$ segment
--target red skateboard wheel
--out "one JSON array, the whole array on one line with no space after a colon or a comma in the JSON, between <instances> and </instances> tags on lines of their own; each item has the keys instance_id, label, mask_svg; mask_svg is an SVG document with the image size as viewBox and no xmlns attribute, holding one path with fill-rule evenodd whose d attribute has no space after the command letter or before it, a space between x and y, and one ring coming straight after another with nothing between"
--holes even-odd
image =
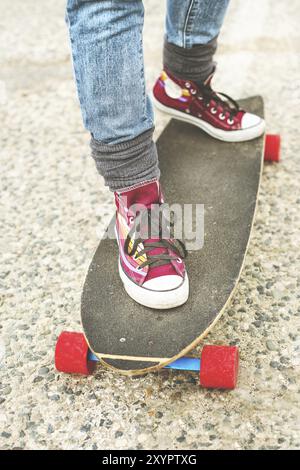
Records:
<instances>
[{"instance_id":1,"label":"red skateboard wheel","mask_svg":"<svg viewBox=\"0 0 300 470\"><path fill-rule=\"evenodd\" d=\"M55 353L55 365L57 370L61 372L88 375L92 374L96 366L95 362L88 360L88 354L89 348L83 333L63 331L59 336L56 344Z\"/></svg>"},{"instance_id":2,"label":"red skateboard wheel","mask_svg":"<svg viewBox=\"0 0 300 470\"><path fill-rule=\"evenodd\" d=\"M238 372L239 359L238 348L234 346L216 346L208 345L203 348L201 357L200 378L200 383L203 387L210 388L233 389L236 387Z\"/></svg>"},{"instance_id":3,"label":"red skateboard wheel","mask_svg":"<svg viewBox=\"0 0 300 470\"><path fill-rule=\"evenodd\" d=\"M265 140L264 161L269 161L278 162L280 159L280 151L281 139L280 135L276 134L266 134L265 139Z\"/></svg>"}]
</instances>

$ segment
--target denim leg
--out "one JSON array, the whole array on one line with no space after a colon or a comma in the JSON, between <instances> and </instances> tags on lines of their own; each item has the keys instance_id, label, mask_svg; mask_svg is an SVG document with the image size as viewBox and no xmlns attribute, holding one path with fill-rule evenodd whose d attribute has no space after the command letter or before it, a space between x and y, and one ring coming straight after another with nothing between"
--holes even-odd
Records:
<instances>
[{"instance_id":1,"label":"denim leg","mask_svg":"<svg viewBox=\"0 0 300 470\"><path fill-rule=\"evenodd\" d=\"M143 0L67 0L67 16L71 45L74 71L81 110L85 127L92 135L93 156L100 174L104 176L106 184L113 190L129 186L158 176L159 172L155 145L152 141L154 122L151 101L147 96L145 86L142 35L144 16ZM120 149L123 157L120 161Z\"/></svg>"},{"instance_id":2,"label":"denim leg","mask_svg":"<svg viewBox=\"0 0 300 470\"><path fill-rule=\"evenodd\" d=\"M219 33L224 19L229 0L167 0L166 33L166 40L171 43L184 48L189 48L199 44L206 44L216 37Z\"/></svg>"}]
</instances>

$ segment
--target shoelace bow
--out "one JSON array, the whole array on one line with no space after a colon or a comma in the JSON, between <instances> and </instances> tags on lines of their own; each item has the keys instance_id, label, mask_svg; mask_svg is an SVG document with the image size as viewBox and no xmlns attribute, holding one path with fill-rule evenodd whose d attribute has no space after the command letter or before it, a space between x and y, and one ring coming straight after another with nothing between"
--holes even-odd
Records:
<instances>
[{"instance_id":1,"label":"shoelace bow","mask_svg":"<svg viewBox=\"0 0 300 470\"><path fill-rule=\"evenodd\" d=\"M162 217L153 217L153 209L143 209L137 216L134 224L127 236L124 245L124 252L130 256L134 256L140 243L142 243L144 248L138 251L137 257L145 255L147 259L139 265L139 269L148 266L156 267L165 265L170 263L171 260L177 260L178 257L182 259L187 257L187 251L183 242L178 239L172 238L172 242L171 240L161 236L166 233L166 228L168 227L167 231L171 239L171 231L174 225L174 222L168 221L162 213ZM129 246L132 238L137 231L138 234L146 222L151 235L154 232L158 237L158 241L150 241L139 235L134 241L130 250ZM164 248L165 252L158 254L150 254L149 252L156 248ZM171 250L178 256L171 255L167 250ZM158 206L163 210L163 203Z\"/></svg>"}]
</instances>

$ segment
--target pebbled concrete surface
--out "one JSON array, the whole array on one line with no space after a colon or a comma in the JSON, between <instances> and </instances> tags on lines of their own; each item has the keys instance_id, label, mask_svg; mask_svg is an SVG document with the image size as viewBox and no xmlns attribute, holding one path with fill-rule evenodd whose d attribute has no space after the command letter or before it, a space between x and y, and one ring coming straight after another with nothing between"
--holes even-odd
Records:
<instances>
[{"instance_id":1,"label":"pebbled concrete surface","mask_svg":"<svg viewBox=\"0 0 300 470\"><path fill-rule=\"evenodd\" d=\"M88 152L88 136L82 127L72 76L64 17L64 1L1 0L0 51L1 189L0 211L1 249L0 286L1 292L0 345L0 449L126 449L130 448L181 449L285 449L300 448L299 381L300 353L299 250L300 243L299 140L299 29L300 9L298 0L275 4L269 0L240 0L231 4L220 39L216 88L237 97L260 93L265 97L268 130L282 134L282 164L265 166L256 222L246 265L233 302L206 342L239 344L241 352L241 368L238 388L231 393L198 389L196 376L165 371L139 379L123 378L101 368L90 378L69 377L55 372L53 364L53 353L56 338L62 329L79 329L79 300L86 269L112 209L112 198L98 176ZM163 9L161 0L146 0L145 40L147 80L150 86L160 69L163 22ZM168 119L157 112L157 136Z\"/></svg>"}]
</instances>

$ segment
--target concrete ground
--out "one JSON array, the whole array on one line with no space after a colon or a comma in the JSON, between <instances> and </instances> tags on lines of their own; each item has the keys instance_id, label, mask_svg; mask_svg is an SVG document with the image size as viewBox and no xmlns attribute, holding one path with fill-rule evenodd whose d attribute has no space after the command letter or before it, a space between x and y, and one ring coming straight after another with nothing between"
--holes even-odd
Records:
<instances>
[{"instance_id":1,"label":"concrete ground","mask_svg":"<svg viewBox=\"0 0 300 470\"><path fill-rule=\"evenodd\" d=\"M88 264L112 210L112 197L97 174L89 154L87 133L83 130L72 75L67 34L64 22L64 1L1 0L0 37L1 201L1 233L0 402L0 448L5 449L133 449L292 449L300 446L299 379L300 355L299 250L300 242L299 141L300 91L299 82L300 6L297 0L275 3L270 0L236 0L230 7L220 39L215 87L237 98L259 93L265 97L268 131L282 134L282 162L278 165L265 165L254 232L242 277L231 305L205 343L238 343L241 353L241 367L238 388L232 392L208 391L199 388L193 375L162 371L139 379L125 378L99 368L95 377L82 378L58 374L54 368L53 355L56 338L63 329L80 330L80 294ZM163 1L146 0L145 53L147 80L149 87L160 71L163 30ZM168 120L157 112L157 136Z\"/></svg>"}]
</instances>

